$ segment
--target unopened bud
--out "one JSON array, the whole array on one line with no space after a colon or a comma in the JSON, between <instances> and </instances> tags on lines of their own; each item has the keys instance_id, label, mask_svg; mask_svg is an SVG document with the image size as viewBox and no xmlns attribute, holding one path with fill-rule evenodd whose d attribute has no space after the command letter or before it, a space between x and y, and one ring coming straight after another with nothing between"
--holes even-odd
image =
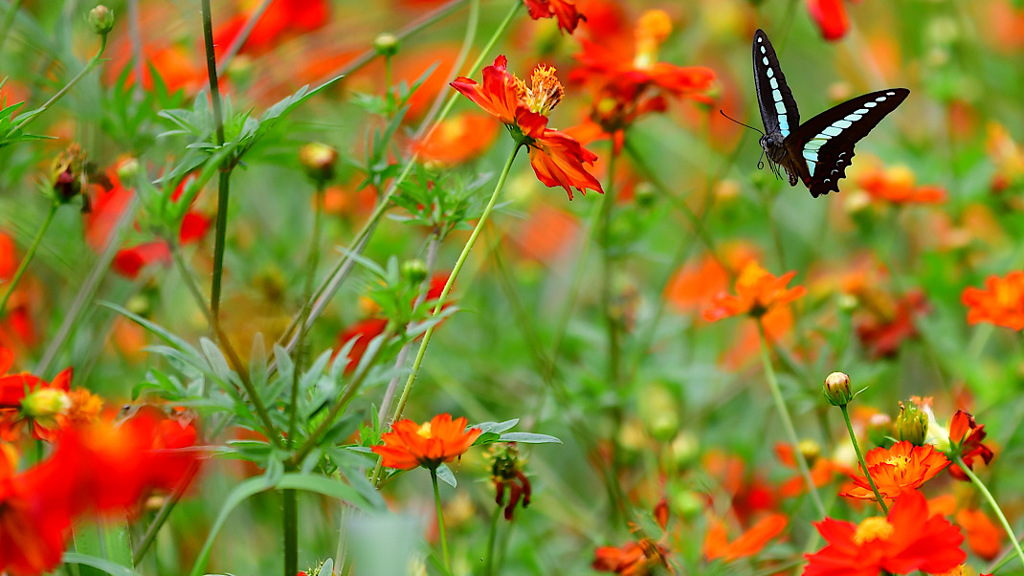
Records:
<instances>
[{"instance_id":1,"label":"unopened bud","mask_svg":"<svg viewBox=\"0 0 1024 576\"><path fill-rule=\"evenodd\" d=\"M138 175L140 166L138 159L133 157L129 157L121 161L118 165L116 171L118 177L122 184L129 187L133 185Z\"/></svg>"},{"instance_id":2,"label":"unopened bud","mask_svg":"<svg viewBox=\"0 0 1024 576\"><path fill-rule=\"evenodd\" d=\"M21 403L23 413L28 417L34 420L40 420L51 419L58 415L66 413L71 406L71 400L65 391L54 388L40 388L24 398Z\"/></svg>"},{"instance_id":3,"label":"unopened bud","mask_svg":"<svg viewBox=\"0 0 1024 576\"><path fill-rule=\"evenodd\" d=\"M427 278L428 272L426 263L419 258L407 260L401 264L401 272L404 278L412 285L416 286L422 283Z\"/></svg>"},{"instance_id":4,"label":"unopened bud","mask_svg":"<svg viewBox=\"0 0 1024 576\"><path fill-rule=\"evenodd\" d=\"M325 144L319 143L311 143L301 147L299 153L300 162L307 175L313 180L318 183L323 183L333 178L335 164L338 158L338 154L335 149Z\"/></svg>"},{"instance_id":5,"label":"unopened bud","mask_svg":"<svg viewBox=\"0 0 1024 576\"><path fill-rule=\"evenodd\" d=\"M805 439L798 442L797 449L801 454L809 467L813 467L814 465L821 456L821 448L819 444L813 440L809 439Z\"/></svg>"},{"instance_id":6,"label":"unopened bud","mask_svg":"<svg viewBox=\"0 0 1024 576\"><path fill-rule=\"evenodd\" d=\"M91 25L97 34L103 36L107 35L113 28L115 19L113 11L106 6L101 4L92 9L89 13L88 18Z\"/></svg>"},{"instance_id":7,"label":"unopened bud","mask_svg":"<svg viewBox=\"0 0 1024 576\"><path fill-rule=\"evenodd\" d=\"M867 426L867 433L869 441L875 446L889 446L892 442L891 438L894 433L894 427L890 415L879 413L871 416L868 421Z\"/></svg>"},{"instance_id":8,"label":"unopened bud","mask_svg":"<svg viewBox=\"0 0 1024 576\"><path fill-rule=\"evenodd\" d=\"M78 144L72 144L58 155L52 162L51 167L52 188L56 201L63 204L68 202L81 193L85 177L84 170L86 155Z\"/></svg>"},{"instance_id":9,"label":"unopened bud","mask_svg":"<svg viewBox=\"0 0 1024 576\"><path fill-rule=\"evenodd\" d=\"M850 384L850 378L847 374L840 372L833 372L826 377L823 389L823 394L826 400L831 404L835 406L846 406L851 402L854 396Z\"/></svg>"},{"instance_id":10,"label":"unopened bud","mask_svg":"<svg viewBox=\"0 0 1024 576\"><path fill-rule=\"evenodd\" d=\"M897 438L902 441L909 441L915 445L923 445L927 434L929 419L927 413L920 409L911 402L905 403L900 401L900 413L896 419L895 426Z\"/></svg>"},{"instance_id":11,"label":"unopened bud","mask_svg":"<svg viewBox=\"0 0 1024 576\"><path fill-rule=\"evenodd\" d=\"M374 39L374 48L378 55L388 57L393 56L398 53L400 46L400 41L394 34L388 33L381 33Z\"/></svg>"}]
</instances>

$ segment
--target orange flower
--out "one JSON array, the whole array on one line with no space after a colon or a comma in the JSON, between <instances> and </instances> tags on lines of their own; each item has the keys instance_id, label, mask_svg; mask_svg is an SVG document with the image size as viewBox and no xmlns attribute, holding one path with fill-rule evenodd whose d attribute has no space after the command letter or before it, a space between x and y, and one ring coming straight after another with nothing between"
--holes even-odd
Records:
<instances>
[{"instance_id":1,"label":"orange flower","mask_svg":"<svg viewBox=\"0 0 1024 576\"><path fill-rule=\"evenodd\" d=\"M73 369L67 368L61 372L49 383L34 375L27 373L4 375L10 368L13 361L13 354L8 349L0 348L0 440L13 441L18 438L23 424L36 439L52 442L67 422L65 417L72 408L73 399L69 392ZM91 395L86 392L86 397L76 396L80 401L90 402Z\"/></svg>"},{"instance_id":2,"label":"orange flower","mask_svg":"<svg viewBox=\"0 0 1024 576\"><path fill-rule=\"evenodd\" d=\"M868 452L865 457L869 472L880 494L887 499L894 499L906 490L915 490L951 464L944 454L934 449L931 445L917 446L908 441L901 441L888 448L879 447ZM875 496L866 478L859 474L853 477L854 485L839 493L843 496L854 498L872 500Z\"/></svg>"},{"instance_id":3,"label":"orange flower","mask_svg":"<svg viewBox=\"0 0 1024 576\"><path fill-rule=\"evenodd\" d=\"M987 465L994 456L993 451L987 446L982 443L986 435L983 425L978 425L972 415L962 410L958 410L951 419L949 433L949 441L951 446L950 457L955 459L958 454L968 467L972 469L975 458L980 458ZM950 474L955 478L965 481L969 481L969 477L960 469L959 465L954 463L950 468Z\"/></svg>"},{"instance_id":4,"label":"orange flower","mask_svg":"<svg viewBox=\"0 0 1024 576\"><path fill-rule=\"evenodd\" d=\"M883 571L892 574L905 574L919 570L931 574L942 573L954 568L966 559L966 554L959 547L963 539L959 529L939 515L929 516L925 497L915 491L906 491L897 498L887 517L871 517L858 524L827 518L816 526L829 545L814 554L807 554L808 564L803 572L803 576L876 576Z\"/></svg>"},{"instance_id":5,"label":"orange flower","mask_svg":"<svg viewBox=\"0 0 1024 576\"><path fill-rule=\"evenodd\" d=\"M580 225L577 217L570 212L547 205L541 205L528 217L515 224L509 236L522 258L545 263L552 263L574 244L579 232Z\"/></svg>"},{"instance_id":6,"label":"orange flower","mask_svg":"<svg viewBox=\"0 0 1024 576\"><path fill-rule=\"evenodd\" d=\"M326 0L275 0L268 5L238 53L261 53L269 50L288 37L313 31L326 25L330 17L330 3ZM236 38L250 18L255 9L256 3L248 3L253 9L238 14L215 29L213 33L215 46L218 57Z\"/></svg>"},{"instance_id":7,"label":"orange flower","mask_svg":"<svg viewBox=\"0 0 1024 576\"><path fill-rule=\"evenodd\" d=\"M774 308L793 301L805 294L806 288L799 286L787 289L786 286L795 275L795 271L789 272L780 277L776 277L763 269L755 262L751 261L742 270L736 283L737 297L721 292L713 298L711 307L705 309L703 313L705 320L712 322L728 317L746 314L755 318L760 318Z\"/></svg>"},{"instance_id":8,"label":"orange flower","mask_svg":"<svg viewBox=\"0 0 1024 576\"><path fill-rule=\"evenodd\" d=\"M830 483L837 474L851 475L852 471L849 467L818 454L813 457L804 454L811 468L810 473L813 484L817 489ZM807 491L806 483L801 475L797 475L782 484L779 488L779 495L787 498L799 496ZM776 455L782 464L788 468L796 470L797 464L793 448L789 444L780 442L775 445Z\"/></svg>"},{"instance_id":9,"label":"orange flower","mask_svg":"<svg viewBox=\"0 0 1024 576\"><path fill-rule=\"evenodd\" d=\"M491 120L478 114L463 113L452 118L446 119L420 141L414 143L413 148L423 160L436 162L447 165L459 164L480 156L493 142L497 133L497 128Z\"/></svg>"},{"instance_id":10,"label":"orange flower","mask_svg":"<svg viewBox=\"0 0 1024 576\"><path fill-rule=\"evenodd\" d=\"M658 61L658 50L673 28L668 14L661 10L649 10L640 17L635 33L635 54L630 58L627 52L617 50L605 42L581 41L583 52L574 55L580 66L571 73L572 79L586 83L592 88L594 103L590 118L615 140L616 152L622 147L624 129L630 126L638 117L650 112L661 112L667 108L666 96L677 98L688 96L710 102L704 92L710 88L715 79L715 71L704 67L681 67Z\"/></svg>"},{"instance_id":11,"label":"orange flower","mask_svg":"<svg viewBox=\"0 0 1024 576\"><path fill-rule=\"evenodd\" d=\"M662 297L678 311L687 312L699 308L707 303L713 296L728 289L729 273L725 266L733 270L741 270L747 263L757 259L757 251L753 246L743 243L738 243L719 247L724 265L711 254L705 254L697 261L692 261L675 272L667 284Z\"/></svg>"},{"instance_id":12,"label":"orange flower","mask_svg":"<svg viewBox=\"0 0 1024 576\"><path fill-rule=\"evenodd\" d=\"M905 166L896 166L888 169L874 167L863 170L857 179L859 186L867 192L874 200L885 201L895 204L925 203L930 204L942 203L946 201L946 191L940 187L932 186L914 186L915 178L913 172Z\"/></svg>"},{"instance_id":13,"label":"orange flower","mask_svg":"<svg viewBox=\"0 0 1024 576\"><path fill-rule=\"evenodd\" d=\"M842 0L807 0L807 6L811 16L819 28L824 39L832 41L842 38L846 33L849 27L849 20Z\"/></svg>"},{"instance_id":14,"label":"orange flower","mask_svg":"<svg viewBox=\"0 0 1024 576\"><path fill-rule=\"evenodd\" d=\"M956 513L956 522L962 529L965 534L970 549L983 560L990 561L996 558L1001 551L1004 534L985 513L977 509L963 509Z\"/></svg>"},{"instance_id":15,"label":"orange flower","mask_svg":"<svg viewBox=\"0 0 1024 576\"><path fill-rule=\"evenodd\" d=\"M728 562L758 554L767 544L784 530L788 523L788 518L784 514L774 513L762 518L741 535L731 542L728 542L725 523L716 519L711 521L710 526L704 540L703 551L708 560L722 559Z\"/></svg>"},{"instance_id":16,"label":"orange flower","mask_svg":"<svg viewBox=\"0 0 1024 576\"><path fill-rule=\"evenodd\" d=\"M509 129L517 143L528 146L532 166L539 180L549 187L563 186L571 201L573 187L584 194L588 188L603 193L600 183L586 169L584 164L592 165L598 157L581 146L579 142L564 133L548 128L548 115L561 99L564 90L554 75L554 68L539 65L531 75L531 88L506 70L507 58L498 55L493 65L483 68L483 85L464 77L457 78L450 85L491 115L502 121Z\"/></svg>"},{"instance_id":17,"label":"orange flower","mask_svg":"<svg viewBox=\"0 0 1024 576\"><path fill-rule=\"evenodd\" d=\"M572 34L581 20L587 20L584 16L580 14L574 2L567 0L524 0L530 16L535 20L554 17L557 18L559 29L566 31Z\"/></svg>"},{"instance_id":18,"label":"orange flower","mask_svg":"<svg viewBox=\"0 0 1024 576\"><path fill-rule=\"evenodd\" d=\"M986 289L981 289L969 287L964 290L961 297L961 302L969 308L967 319L970 324L986 322L1016 330L1024 330L1024 271L1010 272L1005 278L990 276L986 281Z\"/></svg>"},{"instance_id":19,"label":"orange flower","mask_svg":"<svg viewBox=\"0 0 1024 576\"><path fill-rule=\"evenodd\" d=\"M904 340L918 338L915 319L929 310L928 302L921 290L912 290L894 303L891 298L877 291L865 290L860 295L860 300L872 314L858 321L856 328L857 336L872 358L876 359L895 356Z\"/></svg>"},{"instance_id":20,"label":"orange flower","mask_svg":"<svg viewBox=\"0 0 1024 576\"><path fill-rule=\"evenodd\" d=\"M429 422L419 425L411 420L406 419L393 423L392 431L382 435L383 445L375 446L371 449L382 457L383 466L405 470L422 466L433 471L443 462L449 462L465 453L482 432L478 427L466 430L467 420L463 416L453 421L450 414L445 413L436 416Z\"/></svg>"},{"instance_id":21,"label":"orange flower","mask_svg":"<svg viewBox=\"0 0 1024 576\"><path fill-rule=\"evenodd\" d=\"M753 517L764 512L772 512L778 507L778 499L775 489L755 470L748 470L745 461L741 458L716 451L711 451L702 460L702 467L709 477L717 479L723 492L731 498L731 511L738 519L741 524L751 523Z\"/></svg>"},{"instance_id":22,"label":"orange flower","mask_svg":"<svg viewBox=\"0 0 1024 576\"><path fill-rule=\"evenodd\" d=\"M646 576L654 573L658 567L668 568L667 558L668 550L663 546L654 542L647 538L643 538L635 542L630 542L619 548L613 547L600 547L595 552L595 558L592 564L594 570L605 572L612 572L624 576Z\"/></svg>"}]
</instances>

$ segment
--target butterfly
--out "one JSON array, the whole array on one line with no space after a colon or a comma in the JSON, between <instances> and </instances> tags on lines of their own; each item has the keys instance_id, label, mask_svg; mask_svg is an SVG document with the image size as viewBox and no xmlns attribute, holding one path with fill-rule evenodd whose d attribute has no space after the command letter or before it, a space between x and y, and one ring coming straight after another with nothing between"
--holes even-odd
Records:
<instances>
[{"instance_id":1,"label":"butterfly","mask_svg":"<svg viewBox=\"0 0 1024 576\"><path fill-rule=\"evenodd\" d=\"M785 169L791 186L795 186L798 180L802 181L814 197L834 191L838 193L838 180L843 178L854 154L854 145L864 137L888 114L900 105L909 94L909 89L895 88L869 93L839 104L801 124L796 103L787 84L774 50L765 32L758 28L753 38L753 62L755 86L765 131L759 142L772 170L779 177L781 167Z\"/></svg>"}]
</instances>

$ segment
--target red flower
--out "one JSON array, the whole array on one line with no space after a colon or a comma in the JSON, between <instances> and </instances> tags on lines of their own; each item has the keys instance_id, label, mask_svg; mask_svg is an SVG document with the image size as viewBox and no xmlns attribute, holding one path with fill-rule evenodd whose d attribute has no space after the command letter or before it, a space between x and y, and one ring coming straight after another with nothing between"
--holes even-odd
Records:
<instances>
[{"instance_id":1,"label":"red flower","mask_svg":"<svg viewBox=\"0 0 1024 576\"><path fill-rule=\"evenodd\" d=\"M969 308L967 319L970 324L986 322L1016 330L1024 330L1024 271L1016 271L1008 274L1003 278L992 276L986 280L986 289L981 289L969 287L964 290L961 297L961 302Z\"/></svg>"},{"instance_id":2,"label":"red flower","mask_svg":"<svg viewBox=\"0 0 1024 576\"><path fill-rule=\"evenodd\" d=\"M880 494L887 499L893 499L908 490L916 490L948 466L950 462L943 453L936 450L930 445L916 446L908 441L901 441L889 448L879 447L868 452L865 457L869 472ZM870 500L875 499L871 486L861 473L853 477L854 485L841 492L842 496Z\"/></svg>"},{"instance_id":3,"label":"red flower","mask_svg":"<svg viewBox=\"0 0 1024 576\"><path fill-rule=\"evenodd\" d=\"M592 564L594 570L606 572L612 572L624 576L646 576L654 573L658 567L668 568L667 557L668 551L665 547L646 538L643 538L635 542L630 542L619 548L613 547L602 547L595 550L595 558Z\"/></svg>"},{"instance_id":4,"label":"red flower","mask_svg":"<svg viewBox=\"0 0 1024 576\"><path fill-rule=\"evenodd\" d=\"M354 372L372 340L383 333L388 323L387 318L367 318L345 328L338 336L337 343L339 349L346 345L349 341L356 339L348 354L349 361L345 369L345 374L350 374Z\"/></svg>"},{"instance_id":5,"label":"red flower","mask_svg":"<svg viewBox=\"0 0 1024 576\"><path fill-rule=\"evenodd\" d=\"M983 425L977 424L973 416L962 410L958 410L951 419L949 433L949 440L951 447L950 456L953 460L958 455L968 467L972 469L975 458L979 458L987 465L994 456L993 451L987 446L982 443L986 435ZM950 474L960 480L969 481L969 479L955 462L950 468Z\"/></svg>"},{"instance_id":6,"label":"red flower","mask_svg":"<svg viewBox=\"0 0 1024 576\"><path fill-rule=\"evenodd\" d=\"M936 204L946 202L946 193L943 188L935 186L915 186L915 177L912 171L904 166L898 166L887 169L875 166L862 171L857 179L858 184L875 200L888 202L894 204Z\"/></svg>"},{"instance_id":7,"label":"red flower","mask_svg":"<svg viewBox=\"0 0 1024 576\"><path fill-rule=\"evenodd\" d=\"M1001 551L1005 533L983 512L977 509L963 509L956 513L956 522L964 532L970 548L975 554L984 560L990 561L996 558Z\"/></svg>"},{"instance_id":8,"label":"red flower","mask_svg":"<svg viewBox=\"0 0 1024 576\"><path fill-rule=\"evenodd\" d=\"M819 28L824 39L832 41L842 38L846 33L849 27L849 20L842 0L807 0L807 6L811 16Z\"/></svg>"},{"instance_id":9,"label":"red flower","mask_svg":"<svg viewBox=\"0 0 1024 576\"><path fill-rule=\"evenodd\" d=\"M904 340L917 338L918 334L915 323L915 318L927 312L929 307L924 295L920 290L913 290L894 302L890 302L891 298L874 298L881 295L873 291L864 291L859 296L872 315L859 321L856 326L857 336L872 358L876 359L895 356Z\"/></svg>"},{"instance_id":10,"label":"red flower","mask_svg":"<svg viewBox=\"0 0 1024 576\"><path fill-rule=\"evenodd\" d=\"M572 34L581 20L587 20L584 16L580 14L574 2L567 0L524 0L530 16L535 20L543 18L557 17L559 29L566 31Z\"/></svg>"},{"instance_id":11,"label":"red flower","mask_svg":"<svg viewBox=\"0 0 1024 576\"><path fill-rule=\"evenodd\" d=\"M13 355L10 350L0 348L0 440L13 441L17 439L24 424L36 439L52 442L63 427L65 421L64 417L72 407L72 398L69 394L72 371L71 367L63 370L49 383L34 375L27 373L5 375L12 365Z\"/></svg>"},{"instance_id":12,"label":"red flower","mask_svg":"<svg viewBox=\"0 0 1024 576\"><path fill-rule=\"evenodd\" d=\"M268 51L288 37L313 31L326 25L330 18L330 3L326 0L273 0L267 7L245 41L239 53L260 53ZM253 14L251 10L237 15L214 30L214 41L218 57L236 38Z\"/></svg>"},{"instance_id":13,"label":"red flower","mask_svg":"<svg viewBox=\"0 0 1024 576\"><path fill-rule=\"evenodd\" d=\"M498 56L492 65L483 69L483 85L461 76L450 85L488 113L502 121L509 128L517 142L529 146L531 163L539 180L549 187L563 186L571 201L573 187L584 194L588 188L603 193L600 183L586 169L584 164L593 165L596 155L582 147L578 141L559 131L547 128L548 115L561 99L564 90L554 75L554 68L538 65L531 77L531 88L506 70L507 60L504 56Z\"/></svg>"},{"instance_id":14,"label":"red flower","mask_svg":"<svg viewBox=\"0 0 1024 576\"><path fill-rule=\"evenodd\" d=\"M793 301L805 294L807 290L801 286L786 289L786 285L796 275L795 271L787 273L780 277L776 277L762 268L752 260L742 270L736 282L737 297L721 292L714 297L711 306L703 311L703 318L710 322L737 315L748 315L758 319L774 308Z\"/></svg>"},{"instance_id":15,"label":"red flower","mask_svg":"<svg viewBox=\"0 0 1024 576\"><path fill-rule=\"evenodd\" d=\"M449 462L460 456L469 449L482 432L478 427L466 430L467 420L463 417L453 420L450 414L445 413L434 417L431 421L420 425L407 419L396 422L392 425L392 431L382 435L383 445L374 446L371 450L382 457L383 466L405 470L422 466L433 471L443 462Z\"/></svg>"},{"instance_id":16,"label":"red flower","mask_svg":"<svg viewBox=\"0 0 1024 576\"><path fill-rule=\"evenodd\" d=\"M829 544L817 553L805 555L808 561L803 576L876 576L883 571L892 574L907 574L918 570L931 574L939 574L953 569L966 559L966 554L959 548L963 538L958 528L939 515L929 516L925 497L915 491L907 491L897 498L887 517L871 517L858 524L827 518L815 526Z\"/></svg>"}]
</instances>

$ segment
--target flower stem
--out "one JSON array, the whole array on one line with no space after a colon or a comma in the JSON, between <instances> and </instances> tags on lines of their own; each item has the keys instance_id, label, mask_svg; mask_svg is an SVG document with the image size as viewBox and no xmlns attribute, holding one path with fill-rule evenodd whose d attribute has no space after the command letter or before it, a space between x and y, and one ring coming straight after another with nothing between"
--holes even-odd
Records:
<instances>
[{"instance_id":1,"label":"flower stem","mask_svg":"<svg viewBox=\"0 0 1024 576\"><path fill-rule=\"evenodd\" d=\"M34 256L45 233L52 221L60 204L54 201L50 206L42 224L39 229L33 241L12 278L9 284L2 300L0 300L0 319L6 315L6 306L9 299Z\"/></svg>"},{"instance_id":2,"label":"flower stem","mask_svg":"<svg viewBox=\"0 0 1024 576\"><path fill-rule=\"evenodd\" d=\"M2 49L9 31L15 19L17 13L23 0L13 0L4 15L1 23L0 21L0 53Z\"/></svg>"},{"instance_id":3,"label":"flower stem","mask_svg":"<svg viewBox=\"0 0 1024 576\"><path fill-rule=\"evenodd\" d=\"M600 299L607 335L607 382L613 388L617 387L619 380L621 347L619 339L619 315L613 309L613 264L610 227L615 200L614 187L614 172L617 156L614 150L615 145L613 138L608 162L607 177L598 223L599 243L601 247L602 265Z\"/></svg>"},{"instance_id":4,"label":"flower stem","mask_svg":"<svg viewBox=\"0 0 1024 576\"><path fill-rule=\"evenodd\" d=\"M770 359L768 351L767 336L763 324L760 319L756 319L760 340L761 359L772 396L786 432L793 447L799 471L808 487L808 491L820 517L824 518L826 514L825 508L814 484L805 458L798 448L799 440L790 415L780 389L779 384Z\"/></svg>"},{"instance_id":5,"label":"flower stem","mask_svg":"<svg viewBox=\"0 0 1024 576\"><path fill-rule=\"evenodd\" d=\"M962 458L958 456L955 461L962 471L969 477L971 481L980 492L992 508L1000 522L1021 562L1024 564L1024 553L1016 536L1001 509L991 493L984 484L965 463Z\"/></svg>"},{"instance_id":6,"label":"flower stem","mask_svg":"<svg viewBox=\"0 0 1024 576\"><path fill-rule=\"evenodd\" d=\"M436 469L430 470L435 500L439 534L442 550L443 563L447 572L451 572L448 547L442 507Z\"/></svg>"},{"instance_id":7,"label":"flower stem","mask_svg":"<svg viewBox=\"0 0 1024 576\"><path fill-rule=\"evenodd\" d=\"M295 489L284 489L282 493L283 516L282 514L284 543L284 576L294 576L298 573L297 526L297 495Z\"/></svg>"},{"instance_id":8,"label":"flower stem","mask_svg":"<svg viewBox=\"0 0 1024 576\"><path fill-rule=\"evenodd\" d=\"M842 412L847 428L852 443L859 462L875 496L884 514L888 514L889 511L884 499L878 490L870 472L858 443L850 418L847 405L838 406Z\"/></svg>"},{"instance_id":9,"label":"flower stem","mask_svg":"<svg viewBox=\"0 0 1024 576\"><path fill-rule=\"evenodd\" d=\"M495 507L488 536L486 553L483 574L483 576L493 576L494 572L494 562L496 538L499 524L499 520L503 514L503 507L498 503Z\"/></svg>"},{"instance_id":10,"label":"flower stem","mask_svg":"<svg viewBox=\"0 0 1024 576\"><path fill-rule=\"evenodd\" d=\"M107 43L107 35L101 35L101 44L97 52L87 63L79 73L75 76L63 87L40 107L25 114L18 123L18 127L23 128L37 118L65 95L100 62Z\"/></svg>"}]
</instances>

